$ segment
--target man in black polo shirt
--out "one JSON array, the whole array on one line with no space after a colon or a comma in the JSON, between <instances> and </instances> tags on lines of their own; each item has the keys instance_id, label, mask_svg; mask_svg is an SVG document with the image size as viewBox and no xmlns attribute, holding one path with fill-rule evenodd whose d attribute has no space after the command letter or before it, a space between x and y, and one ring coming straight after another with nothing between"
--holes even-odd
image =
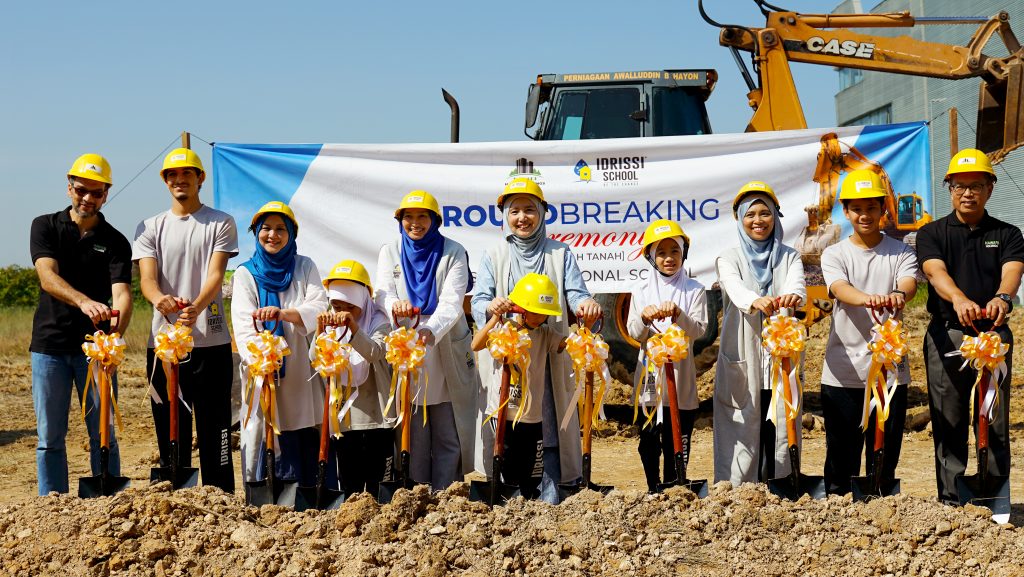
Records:
<instances>
[{"instance_id":1,"label":"man in black polo shirt","mask_svg":"<svg viewBox=\"0 0 1024 577\"><path fill-rule=\"evenodd\" d=\"M938 496L941 501L959 503L955 477L965 472L968 458L968 430L971 426L970 393L978 373L969 367L961 368L963 360L960 356L946 357L947 352L959 350L964 334L975 337L976 331L995 330L1005 343L1012 343L1012 334L1004 321L1012 309L1012 295L1018 290L1024 270L1024 239L1019 228L989 216L984 207L992 193L996 178L989 159L980 150L966 149L953 156L944 181L949 187L954 213L922 227L917 236L918 259L929 281L927 309L932 316L924 342L931 417L935 447ZM1009 416L1011 348L1006 360L1007 372L999 384L994 418L989 427L989 455L986 471L994 475L1010 475Z\"/></svg>"},{"instance_id":2,"label":"man in black polo shirt","mask_svg":"<svg viewBox=\"0 0 1024 577\"><path fill-rule=\"evenodd\" d=\"M62 211L37 217L31 225L30 249L41 287L39 303L34 316L31 344L32 386L38 438L36 457L39 495L68 492L68 466L65 442L73 383L80 402L86 381L87 360L81 348L85 335L95 332L94 323L106 328L111 316L110 301L120 313L118 330L123 333L131 317L131 246L125 237L106 222L100 211L111 184L110 165L101 155L85 154L76 160L68 173L68 195L72 205ZM87 427L89 431L92 475L99 475L99 412L87 398ZM112 434L110 444L109 473L120 476L119 450Z\"/></svg>"}]
</instances>

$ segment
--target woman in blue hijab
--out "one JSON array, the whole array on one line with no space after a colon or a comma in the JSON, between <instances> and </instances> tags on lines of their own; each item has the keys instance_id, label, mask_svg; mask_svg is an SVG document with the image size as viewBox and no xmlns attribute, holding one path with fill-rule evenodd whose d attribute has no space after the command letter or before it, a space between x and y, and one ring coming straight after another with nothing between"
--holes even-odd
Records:
<instances>
[{"instance_id":1,"label":"woman in blue hijab","mask_svg":"<svg viewBox=\"0 0 1024 577\"><path fill-rule=\"evenodd\" d=\"M715 261L723 302L723 316L715 378L714 401L714 457L715 481L728 480L736 486L744 482L762 482L788 474L790 467L785 426L775 427L768 417L771 395L768 371L770 359L761 346L762 322L782 308L799 307L806 295L803 265L798 252L783 243L783 230L778 199L770 186L760 181L752 181L741 188L733 203L740 246L725 250ZM778 403L778 423L784 420L783 403Z\"/></svg>"},{"instance_id":2,"label":"woman in blue hijab","mask_svg":"<svg viewBox=\"0 0 1024 577\"><path fill-rule=\"evenodd\" d=\"M254 320L285 339L292 352L280 372L280 379L277 383L275 422L281 432L275 440L276 477L308 486L316 483L319 435L316 427L322 425L323 389L319 380L312 380L312 367L305 359L309 339L317 327L317 315L325 310L328 304L318 271L312 260L297 254L296 242L298 223L292 210L282 202L268 202L254 215L250 228L257 241L253 256L238 268L233 277L231 316L235 341L240 351L257 336ZM242 469L245 482L265 480L264 418L260 409L258 395L249 400L243 393L241 422L245 423L241 436Z\"/></svg>"},{"instance_id":3,"label":"woman in blue hijab","mask_svg":"<svg viewBox=\"0 0 1024 577\"><path fill-rule=\"evenodd\" d=\"M399 226L400 239L382 247L378 259L375 299L382 309L395 318L420 316L419 333L427 346L423 374L413 389L414 418L412 422L410 476L417 483L429 484L437 492L462 479L473 466L475 413L479 384L470 350L471 334L463 309L465 295L472 285L467 253L463 246L441 234L442 217L438 201L426 191L416 190L405 195L394 214Z\"/></svg>"}]
</instances>

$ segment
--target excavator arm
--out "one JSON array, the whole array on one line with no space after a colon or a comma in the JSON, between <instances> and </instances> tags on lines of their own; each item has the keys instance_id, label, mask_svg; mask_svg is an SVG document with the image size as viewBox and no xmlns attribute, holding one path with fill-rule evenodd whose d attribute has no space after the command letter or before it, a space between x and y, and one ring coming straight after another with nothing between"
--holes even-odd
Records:
<instances>
[{"instance_id":1,"label":"excavator arm","mask_svg":"<svg viewBox=\"0 0 1024 577\"><path fill-rule=\"evenodd\" d=\"M990 18L915 18L908 13L819 15L780 11L766 12L767 19L765 28L722 25L708 18L701 7L705 19L721 28L720 45L751 53L759 82L756 87L750 81L749 104L755 111L746 131L761 131L806 128L806 121L790 68L790 62L796 62L949 79L981 78L977 147L997 160L1024 142L1024 51L1009 25L1009 15L1004 11ZM973 24L981 22L966 46L954 46L920 40L906 35L894 37L869 35L849 30L853 28L886 28L941 24ZM987 42L997 33L1009 52L1007 57L992 57L982 52Z\"/></svg>"}]
</instances>

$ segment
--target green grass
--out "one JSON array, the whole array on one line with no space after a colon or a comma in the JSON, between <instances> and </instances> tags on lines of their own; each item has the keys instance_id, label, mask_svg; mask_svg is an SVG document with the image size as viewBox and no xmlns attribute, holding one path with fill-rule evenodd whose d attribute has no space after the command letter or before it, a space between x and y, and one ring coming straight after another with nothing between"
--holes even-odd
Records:
<instances>
[{"instance_id":1,"label":"green grass","mask_svg":"<svg viewBox=\"0 0 1024 577\"><path fill-rule=\"evenodd\" d=\"M926 306L928 294L928 282L920 282L918 284L917 291L913 299L906 304L907 308L913 309Z\"/></svg>"},{"instance_id":2,"label":"green grass","mask_svg":"<svg viewBox=\"0 0 1024 577\"><path fill-rule=\"evenodd\" d=\"M23 356L27 358L31 336L34 307L18 306L20 307L0 307L0 357L14 357ZM128 354L145 354L146 342L148 338L151 308L148 304L135 303L134 313L126 338ZM86 335L82 334L83 343Z\"/></svg>"}]
</instances>

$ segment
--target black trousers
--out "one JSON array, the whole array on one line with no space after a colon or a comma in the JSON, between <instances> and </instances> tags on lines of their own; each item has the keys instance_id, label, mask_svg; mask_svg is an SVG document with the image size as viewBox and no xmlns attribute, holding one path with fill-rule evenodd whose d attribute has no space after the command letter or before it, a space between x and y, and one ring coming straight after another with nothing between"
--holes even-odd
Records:
<instances>
[{"instance_id":1,"label":"black trousers","mask_svg":"<svg viewBox=\"0 0 1024 577\"><path fill-rule=\"evenodd\" d=\"M662 406L662 413L663 423L659 424L653 421L646 427L641 427L639 434L638 452L642 462L649 491L655 492L660 482L660 460L664 461L664 483L676 481L675 460L670 408ZM687 467L694 422L697 410L678 410L679 414L682 442L683 467Z\"/></svg>"},{"instance_id":2,"label":"black trousers","mask_svg":"<svg viewBox=\"0 0 1024 577\"><path fill-rule=\"evenodd\" d=\"M337 456L337 473L341 481L341 485L347 496L366 491L376 499L378 495L380 482L393 479L395 467L395 433L393 428L379 428L365 430L345 431L339 439L332 439L331 442Z\"/></svg>"},{"instance_id":3,"label":"black trousers","mask_svg":"<svg viewBox=\"0 0 1024 577\"><path fill-rule=\"evenodd\" d=\"M200 456L200 471L203 484L216 486L229 493L234 493L234 471L230 440L231 416L232 356L230 344L194 348L188 360L179 365L179 384L184 402L191 406L192 412L178 400L178 457L180 466L191 467L192 421L194 416ZM151 407L157 436L161 467L168 467L170 463L170 417L166 386L166 377L153 349L147 350L147 375L152 375L153 385L163 402L159 405L151 400Z\"/></svg>"},{"instance_id":4,"label":"black trousers","mask_svg":"<svg viewBox=\"0 0 1024 577\"><path fill-rule=\"evenodd\" d=\"M874 446L875 424L874 412L869 420L867 430L862 432L860 426L862 417L865 389L861 388L847 388L822 384L821 389L821 398L826 436L826 454L824 468L824 477L827 492L831 494L844 495L851 492L852 477L859 476L861 468L861 453L866 457L866 475L872 475L874 467ZM881 477L884 481L894 479L901 448L907 408L907 386L899 385L890 402L889 415L884 434L884 452Z\"/></svg>"},{"instance_id":5,"label":"black trousers","mask_svg":"<svg viewBox=\"0 0 1024 577\"><path fill-rule=\"evenodd\" d=\"M759 482L765 483L769 480L776 478L775 469L776 436L777 432L775 423L767 419L773 391L769 389L762 389L760 393L761 408L760 427L758 478Z\"/></svg>"},{"instance_id":6,"label":"black trousers","mask_svg":"<svg viewBox=\"0 0 1024 577\"><path fill-rule=\"evenodd\" d=\"M959 349L964 334L961 330L948 328L941 322L933 322L929 325L924 341L930 412L935 450L935 461L938 498L943 501L959 503L959 498L954 477L965 473L968 460L968 428L973 427L977 436L977 417L970 414L970 394L978 372L968 366L960 370L963 360L961 356L945 357L945 353ZM989 448L987 470L992 475L1008 476L1010 472L1009 411L1013 335L1005 325L995 329L1005 343L1012 344L1006 358L1007 372L999 384L994 420L990 423L988 432Z\"/></svg>"},{"instance_id":7,"label":"black trousers","mask_svg":"<svg viewBox=\"0 0 1024 577\"><path fill-rule=\"evenodd\" d=\"M518 423L513 427L513 422L509 419L506 423L504 446L504 460L502 474L503 482L512 485L518 485L522 494L527 498L534 498L538 493L543 474L543 460L544 452L543 423Z\"/></svg>"}]
</instances>

